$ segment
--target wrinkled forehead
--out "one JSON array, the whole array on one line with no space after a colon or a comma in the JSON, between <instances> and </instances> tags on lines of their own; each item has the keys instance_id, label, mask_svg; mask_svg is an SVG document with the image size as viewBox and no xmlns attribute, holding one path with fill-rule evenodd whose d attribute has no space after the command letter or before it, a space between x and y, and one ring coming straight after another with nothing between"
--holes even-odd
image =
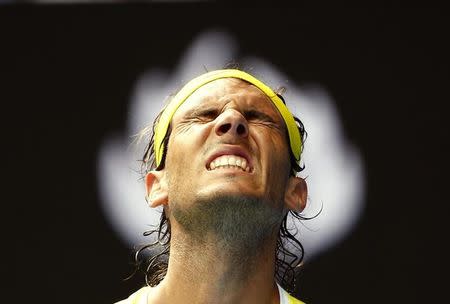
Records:
<instances>
[{"instance_id":1,"label":"wrinkled forehead","mask_svg":"<svg viewBox=\"0 0 450 304\"><path fill-rule=\"evenodd\" d=\"M269 115L277 122L283 125L285 124L278 110L268 96L255 86L243 80L235 78L223 78L215 80L204 85L198 89L191 95L186 100L178 109L174 115L173 120L183 117L187 113L197 108L218 107L221 109L228 106L242 111L257 110Z\"/></svg>"}]
</instances>

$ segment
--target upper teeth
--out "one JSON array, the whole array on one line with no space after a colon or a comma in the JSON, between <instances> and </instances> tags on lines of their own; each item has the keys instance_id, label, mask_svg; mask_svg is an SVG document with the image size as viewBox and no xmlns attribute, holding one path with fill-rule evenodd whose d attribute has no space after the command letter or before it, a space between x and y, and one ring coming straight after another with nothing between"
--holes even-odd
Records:
<instances>
[{"instance_id":1,"label":"upper teeth","mask_svg":"<svg viewBox=\"0 0 450 304\"><path fill-rule=\"evenodd\" d=\"M234 168L241 169L249 173L250 169L250 168L247 163L246 159L239 156L233 155L221 155L213 160L209 165L210 170L213 170L219 168Z\"/></svg>"}]
</instances>

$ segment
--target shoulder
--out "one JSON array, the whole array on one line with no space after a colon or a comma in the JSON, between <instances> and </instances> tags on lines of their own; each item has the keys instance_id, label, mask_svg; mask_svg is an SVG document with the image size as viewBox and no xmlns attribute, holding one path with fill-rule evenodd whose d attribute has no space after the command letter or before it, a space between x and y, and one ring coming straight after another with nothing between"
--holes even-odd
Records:
<instances>
[{"instance_id":1,"label":"shoulder","mask_svg":"<svg viewBox=\"0 0 450 304\"><path fill-rule=\"evenodd\" d=\"M149 291L150 293L151 287L149 286L147 286L140 289L129 296L128 298L115 303L113 304L147 304L147 298Z\"/></svg>"}]
</instances>

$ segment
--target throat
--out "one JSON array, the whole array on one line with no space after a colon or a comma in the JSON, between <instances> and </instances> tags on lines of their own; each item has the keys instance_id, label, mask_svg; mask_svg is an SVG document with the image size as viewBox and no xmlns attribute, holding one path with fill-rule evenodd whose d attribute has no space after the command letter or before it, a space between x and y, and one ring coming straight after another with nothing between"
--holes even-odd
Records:
<instances>
[{"instance_id":1,"label":"throat","mask_svg":"<svg viewBox=\"0 0 450 304\"><path fill-rule=\"evenodd\" d=\"M195 299L190 303L211 303L211 299L221 299L220 303L241 303L245 296L250 296L250 291L259 286L264 286L269 289L274 280L274 250L275 242L267 242L257 254L240 246L230 247L229 243L216 243L212 246L209 241L213 242L213 238L209 236L202 244L183 246L176 245L171 248L168 271L166 279L176 283L176 287L188 291L195 290ZM253 300L256 295L252 295Z\"/></svg>"},{"instance_id":2,"label":"throat","mask_svg":"<svg viewBox=\"0 0 450 304\"><path fill-rule=\"evenodd\" d=\"M185 289L186 294L192 294L192 290L196 290L195 294L200 298L189 303L211 303L206 299L228 299L216 303L253 303L255 298L261 297L265 299L270 295L266 294L257 295L263 291L271 294L274 281L275 257L277 237L283 215L283 209L277 208L269 202L249 197L217 197L213 200L197 201L186 209L172 200L171 213L171 244L167 274L165 280L169 286L175 286ZM251 297L245 302L242 297L248 294L249 290L253 290Z\"/></svg>"}]
</instances>

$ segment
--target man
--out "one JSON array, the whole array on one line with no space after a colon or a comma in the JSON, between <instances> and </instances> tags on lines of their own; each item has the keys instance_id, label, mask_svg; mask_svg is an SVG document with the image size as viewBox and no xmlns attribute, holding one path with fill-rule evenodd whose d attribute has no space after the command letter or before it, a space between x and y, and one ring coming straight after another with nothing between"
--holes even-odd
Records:
<instances>
[{"instance_id":1,"label":"man","mask_svg":"<svg viewBox=\"0 0 450 304\"><path fill-rule=\"evenodd\" d=\"M303 303L287 293L280 283L292 291L293 287L289 279L295 279L293 264L298 264L303 254L302 245L287 231L286 222L288 212L301 219L300 213L305 207L307 199L307 183L295 174L302 169L299 165L305 131L300 121L292 116L281 97L257 79L241 70L227 69L209 72L190 81L177 93L158 116L153 127L153 132L144 160L146 167L145 181L147 200L151 207L163 206L162 220L158 231L158 239L164 250L149 259L147 269L147 285L119 303L243 303L274 304ZM297 246L301 253L300 259L286 247L286 240Z\"/></svg>"}]
</instances>

